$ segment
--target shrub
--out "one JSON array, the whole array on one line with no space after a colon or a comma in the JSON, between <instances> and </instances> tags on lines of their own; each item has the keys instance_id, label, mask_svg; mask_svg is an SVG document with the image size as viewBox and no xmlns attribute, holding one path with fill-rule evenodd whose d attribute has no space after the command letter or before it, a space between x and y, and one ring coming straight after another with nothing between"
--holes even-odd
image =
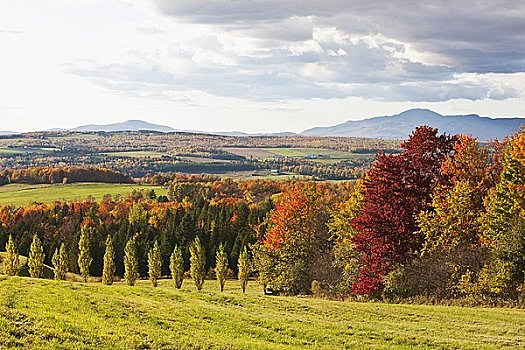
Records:
<instances>
[{"instance_id":1,"label":"shrub","mask_svg":"<svg viewBox=\"0 0 525 350\"><path fill-rule=\"evenodd\" d=\"M184 277L184 262L181 248L176 245L170 257L170 269L174 283L176 288L180 289L182 285Z\"/></svg>"},{"instance_id":2,"label":"shrub","mask_svg":"<svg viewBox=\"0 0 525 350\"><path fill-rule=\"evenodd\" d=\"M12 237L10 234L6 247L6 251L4 261L4 267L5 273L9 276L13 276L17 275L20 267L19 256L16 246Z\"/></svg>"},{"instance_id":3,"label":"shrub","mask_svg":"<svg viewBox=\"0 0 525 350\"><path fill-rule=\"evenodd\" d=\"M106 241L106 249L103 260L103 269L102 282L107 285L112 285L114 281L116 268L114 258L115 260L115 254L112 239L109 235Z\"/></svg>"},{"instance_id":4,"label":"shrub","mask_svg":"<svg viewBox=\"0 0 525 350\"><path fill-rule=\"evenodd\" d=\"M138 272L138 261L136 253L136 241L134 236L133 238L129 239L125 247L124 252L124 267L125 269L124 278L129 286L134 286L136 281L139 277Z\"/></svg>"},{"instance_id":5,"label":"shrub","mask_svg":"<svg viewBox=\"0 0 525 350\"><path fill-rule=\"evenodd\" d=\"M154 288L158 286L158 280L161 276L162 262L158 241L155 241L153 248L149 251L148 256L148 270L149 278Z\"/></svg>"},{"instance_id":6,"label":"shrub","mask_svg":"<svg viewBox=\"0 0 525 350\"><path fill-rule=\"evenodd\" d=\"M227 279L228 267L228 261L227 256L222 243L221 243L216 253L216 263L215 272L217 280L219 283L220 289L223 293L226 277Z\"/></svg>"},{"instance_id":7,"label":"shrub","mask_svg":"<svg viewBox=\"0 0 525 350\"><path fill-rule=\"evenodd\" d=\"M251 264L246 247L245 246L242 252L239 257L238 264L238 278L241 284L241 286L243 293L245 293L248 282L249 276L251 273Z\"/></svg>"},{"instance_id":8,"label":"shrub","mask_svg":"<svg viewBox=\"0 0 525 350\"><path fill-rule=\"evenodd\" d=\"M84 226L81 230L81 232L78 246L79 248L78 262L80 273L84 282L86 282L90 274L90 267L93 259L92 259L90 251L89 233L93 231L85 227Z\"/></svg>"},{"instance_id":9,"label":"shrub","mask_svg":"<svg viewBox=\"0 0 525 350\"><path fill-rule=\"evenodd\" d=\"M52 262L54 267L54 278L57 280L66 280L66 275L69 269L68 258L68 254L64 243L61 243L60 249L56 249L54 254L52 258Z\"/></svg>"},{"instance_id":10,"label":"shrub","mask_svg":"<svg viewBox=\"0 0 525 350\"><path fill-rule=\"evenodd\" d=\"M44 266L44 262L45 256L41 242L36 234L35 234L32 242L30 248L28 264L31 277L36 278L40 278L43 276Z\"/></svg>"},{"instance_id":11,"label":"shrub","mask_svg":"<svg viewBox=\"0 0 525 350\"><path fill-rule=\"evenodd\" d=\"M193 280L198 290L201 290L203 286L206 273L205 268L205 254L204 249L200 241L199 237L196 237L193 243L190 247L190 273Z\"/></svg>"}]
</instances>

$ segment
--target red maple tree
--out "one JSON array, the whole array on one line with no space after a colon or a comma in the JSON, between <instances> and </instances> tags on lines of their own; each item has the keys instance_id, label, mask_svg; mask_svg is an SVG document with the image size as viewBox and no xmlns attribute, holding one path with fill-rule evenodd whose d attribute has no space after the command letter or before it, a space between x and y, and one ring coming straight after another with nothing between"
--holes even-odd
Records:
<instances>
[{"instance_id":1,"label":"red maple tree","mask_svg":"<svg viewBox=\"0 0 525 350\"><path fill-rule=\"evenodd\" d=\"M365 189L365 197L361 212L351 223L358 232L353 239L357 252L361 254L358 280L351 286L355 294L375 295L383 289L383 276L398 264L419 252L422 244L422 238L414 234L418 229L415 217L419 212L430 208L432 190L442 179L440 170L444 159L451 151L455 138L444 135L437 135L437 129L426 126L417 128L406 142L402 144L403 152L399 154L379 154L372 168L368 173L364 183Z\"/></svg>"}]
</instances>

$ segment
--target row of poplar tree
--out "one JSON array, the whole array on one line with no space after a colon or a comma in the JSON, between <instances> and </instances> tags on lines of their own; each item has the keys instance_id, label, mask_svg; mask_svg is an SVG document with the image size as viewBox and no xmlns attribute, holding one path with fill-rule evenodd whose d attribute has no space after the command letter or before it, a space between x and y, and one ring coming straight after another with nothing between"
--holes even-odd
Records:
<instances>
[{"instance_id":1,"label":"row of poplar tree","mask_svg":"<svg viewBox=\"0 0 525 350\"><path fill-rule=\"evenodd\" d=\"M206 275L205 263L206 259L205 249L197 236L190 247L190 275L198 290L202 289ZM135 236L126 243L124 254L124 279L129 286L133 286L140 276ZM44 274L44 264L45 254L40 240L35 233L30 248L28 263L30 276L34 278L42 278ZM78 246L79 250L78 264L83 281L87 283L90 266L93 261L90 251L87 230L82 230ZM111 236L107 236L106 249L103 259L103 267L102 282L107 285L112 285L115 280L115 253ZM148 274L153 287L158 287L158 281L161 277L162 259L159 244L155 241L154 246L148 251ZM176 245L170 257L170 269L172 278L176 287L181 289L185 271L182 249ZM58 280L65 280L69 268L68 255L65 245L61 244L60 248L56 249L52 259L54 278ZM6 274L12 276L17 275L20 267L20 259L13 238L9 236L4 259L4 269ZM216 253L215 273L222 293L228 274L228 258L222 243ZM245 293L252 266L246 246L238 258L238 277L243 293Z\"/></svg>"}]
</instances>

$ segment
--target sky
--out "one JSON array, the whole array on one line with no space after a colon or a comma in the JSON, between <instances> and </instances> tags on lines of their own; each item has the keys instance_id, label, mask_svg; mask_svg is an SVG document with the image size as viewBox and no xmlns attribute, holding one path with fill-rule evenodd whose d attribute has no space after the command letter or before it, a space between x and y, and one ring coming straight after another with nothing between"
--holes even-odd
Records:
<instances>
[{"instance_id":1,"label":"sky","mask_svg":"<svg viewBox=\"0 0 525 350\"><path fill-rule=\"evenodd\" d=\"M494 117L525 116L525 2L513 0L454 0L432 1L408 0L109 0L0 0L0 130L24 131L118 122L130 119L140 119L185 130L264 132L292 131L299 132L314 126L325 126L372 116L396 114L410 108L428 108L442 114L477 114Z\"/></svg>"}]
</instances>

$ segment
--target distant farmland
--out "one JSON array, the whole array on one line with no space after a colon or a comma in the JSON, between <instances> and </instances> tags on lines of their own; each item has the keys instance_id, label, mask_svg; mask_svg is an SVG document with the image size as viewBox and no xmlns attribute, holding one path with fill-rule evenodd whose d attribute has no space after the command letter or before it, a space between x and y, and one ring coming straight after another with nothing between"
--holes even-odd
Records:
<instances>
[{"instance_id":1,"label":"distant farmland","mask_svg":"<svg viewBox=\"0 0 525 350\"><path fill-rule=\"evenodd\" d=\"M146 157L153 158L160 158L164 156L170 156L166 153L151 151L122 151L120 152L111 152L101 153L101 154L109 156L123 157L136 158L142 158Z\"/></svg>"},{"instance_id":2,"label":"distant farmland","mask_svg":"<svg viewBox=\"0 0 525 350\"><path fill-rule=\"evenodd\" d=\"M126 195L134 190L147 189L153 189L157 195L164 195L168 191L164 188L159 186L148 186L142 185L126 184L82 183L64 185L60 184L52 185L35 185L13 184L7 185L0 187L0 205L6 205L23 206L35 202L39 202L48 203L56 201L65 201L84 200L90 197L100 200L107 194L114 196L119 195Z\"/></svg>"},{"instance_id":3,"label":"distant farmland","mask_svg":"<svg viewBox=\"0 0 525 350\"><path fill-rule=\"evenodd\" d=\"M276 148L251 148L231 147L227 147L222 150L248 158L252 158L261 160L270 159L277 157L302 158L307 158L314 161L337 160L341 160L361 158L371 158L376 154L366 154L346 152L323 148L288 148L284 147Z\"/></svg>"}]
</instances>

